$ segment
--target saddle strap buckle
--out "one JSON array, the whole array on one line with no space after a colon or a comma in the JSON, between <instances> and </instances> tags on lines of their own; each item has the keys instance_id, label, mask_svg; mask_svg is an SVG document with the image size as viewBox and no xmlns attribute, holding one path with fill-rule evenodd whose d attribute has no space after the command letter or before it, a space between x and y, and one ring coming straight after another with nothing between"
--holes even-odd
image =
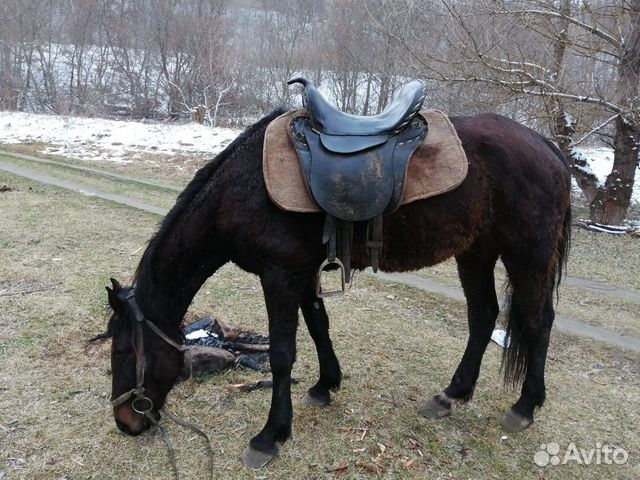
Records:
<instances>
[{"instance_id":1,"label":"saddle strap buckle","mask_svg":"<svg viewBox=\"0 0 640 480\"><path fill-rule=\"evenodd\" d=\"M344 265L338 257L331 259L328 258L323 261L318 270L316 286L316 297L321 298L333 297L335 296L344 295L346 291L350 286L350 284L346 282ZM336 290L324 292L321 286L322 275L326 267L327 267L333 264L338 265L341 275L341 290Z\"/></svg>"}]
</instances>

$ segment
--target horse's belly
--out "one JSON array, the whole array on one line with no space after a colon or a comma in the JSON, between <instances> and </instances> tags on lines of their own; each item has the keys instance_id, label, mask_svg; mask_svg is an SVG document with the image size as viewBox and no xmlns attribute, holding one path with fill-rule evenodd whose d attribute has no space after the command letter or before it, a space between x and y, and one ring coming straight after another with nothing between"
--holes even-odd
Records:
<instances>
[{"instance_id":1,"label":"horse's belly","mask_svg":"<svg viewBox=\"0 0 640 480\"><path fill-rule=\"evenodd\" d=\"M481 234L488 234L488 226L486 206L480 205L467 209L462 203L457 202L458 208L448 206L446 199L429 199L404 206L395 214L384 218L384 228L383 253L380 260L380 268L384 271L410 271L438 264L468 249ZM354 249L351 262L357 269L368 265L368 253L365 247L365 231L356 229L354 240Z\"/></svg>"}]
</instances>

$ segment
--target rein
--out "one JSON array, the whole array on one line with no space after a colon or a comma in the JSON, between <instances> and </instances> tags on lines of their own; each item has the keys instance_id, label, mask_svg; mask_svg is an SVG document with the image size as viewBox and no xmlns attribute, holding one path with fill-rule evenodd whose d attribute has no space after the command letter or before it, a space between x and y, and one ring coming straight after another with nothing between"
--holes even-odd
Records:
<instances>
[{"instance_id":1,"label":"rein","mask_svg":"<svg viewBox=\"0 0 640 480\"><path fill-rule=\"evenodd\" d=\"M142 415L155 427L161 432L162 439L166 444L175 479L179 479L175 451L165 430L154 417L151 412L154 406L153 401L145 395L144 381L146 364L144 352L144 334L143 327L145 323L157 336L180 352L191 351L191 346L180 345L166 335L157 325L145 318L135 298L135 290L131 289L125 298L134 315L136 321L133 348L136 355L136 386L111 401L111 405L115 407L121 405L134 396L131 405L134 411ZM165 415L174 422L188 429L206 440L210 459L210 479L214 477L213 450L208 435L191 423L180 418L164 410Z\"/></svg>"}]
</instances>

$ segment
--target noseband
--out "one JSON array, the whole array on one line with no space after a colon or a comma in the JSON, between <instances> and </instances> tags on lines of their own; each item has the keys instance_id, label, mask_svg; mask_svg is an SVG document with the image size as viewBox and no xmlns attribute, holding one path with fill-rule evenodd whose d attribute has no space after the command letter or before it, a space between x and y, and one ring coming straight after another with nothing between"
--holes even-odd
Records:
<instances>
[{"instance_id":1,"label":"noseband","mask_svg":"<svg viewBox=\"0 0 640 480\"><path fill-rule=\"evenodd\" d=\"M136 386L111 401L112 406L116 407L126 402L132 397L134 397L131 405L134 411L145 416L155 424L155 420L150 413L154 406L152 400L145 395L144 381L145 373L144 336L144 331L143 326L145 324L164 341L175 348L179 351L183 352L189 349L189 347L178 344L170 338L152 322L145 318L135 298L135 289L131 289L125 298L128 305L133 313L135 320L133 347L136 357Z\"/></svg>"}]
</instances>

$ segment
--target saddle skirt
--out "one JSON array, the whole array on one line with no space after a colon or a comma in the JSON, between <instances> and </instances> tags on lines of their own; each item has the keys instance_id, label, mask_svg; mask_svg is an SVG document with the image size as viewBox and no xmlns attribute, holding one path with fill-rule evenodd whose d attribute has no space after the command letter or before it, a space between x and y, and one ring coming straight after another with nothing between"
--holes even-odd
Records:
<instances>
[{"instance_id":1,"label":"saddle skirt","mask_svg":"<svg viewBox=\"0 0 640 480\"><path fill-rule=\"evenodd\" d=\"M408 163L405 186L400 205L435 196L454 189L461 184L467 175L468 165L467 158L455 129L445 114L436 110L422 110L420 113L428 123L429 131L425 141L415 150ZM290 138L291 127L296 119L309 116L305 109L297 109L285 113L270 123L266 130L263 148L263 173L269 196L274 203L283 210L302 213L311 213L324 211L318 206L307 186L301 165L297 152Z\"/></svg>"}]
</instances>

